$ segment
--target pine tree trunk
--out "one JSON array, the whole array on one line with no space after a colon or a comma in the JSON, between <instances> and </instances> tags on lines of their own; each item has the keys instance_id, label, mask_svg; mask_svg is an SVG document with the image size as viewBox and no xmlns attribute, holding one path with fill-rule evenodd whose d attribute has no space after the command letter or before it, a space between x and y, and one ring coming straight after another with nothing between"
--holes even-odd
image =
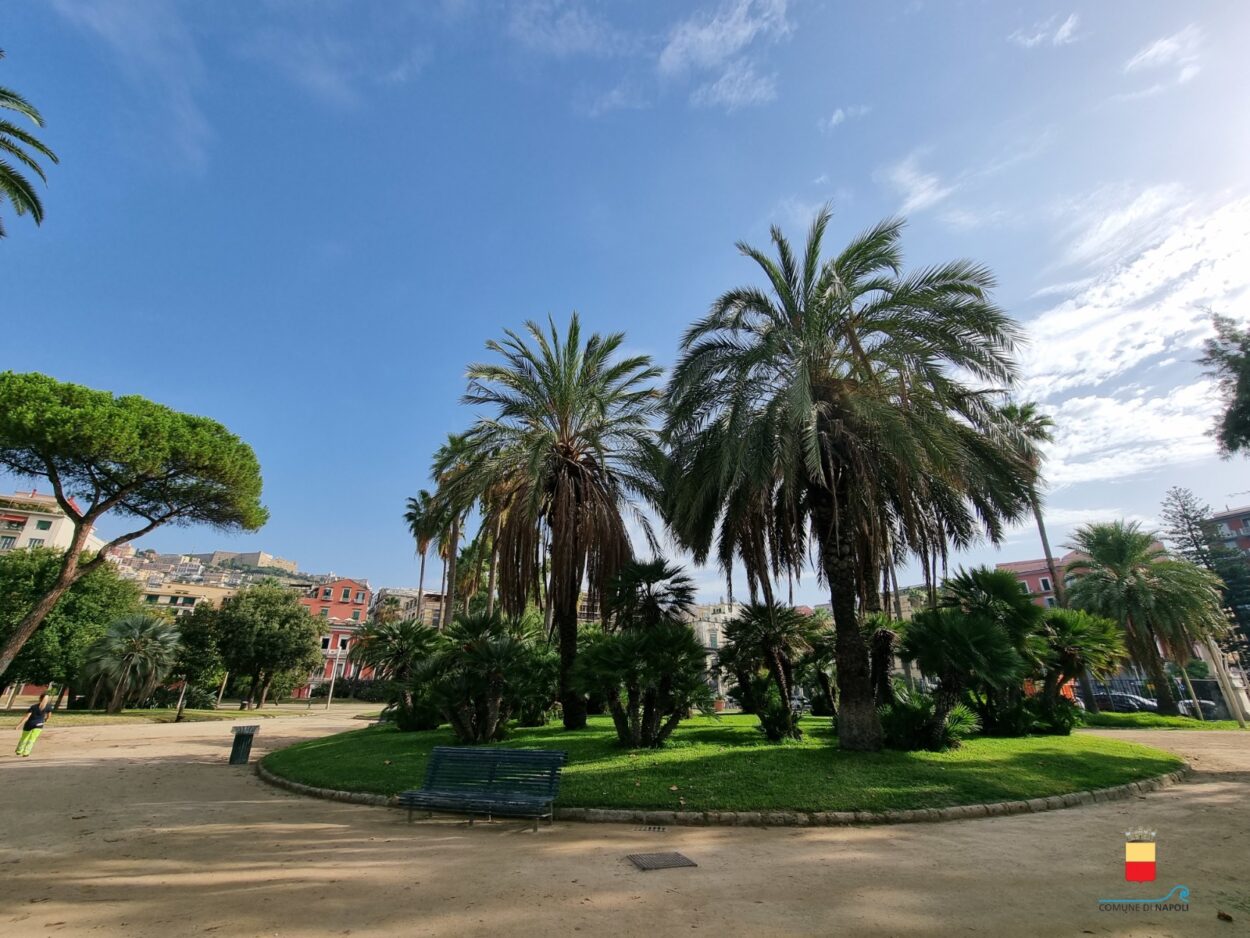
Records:
<instances>
[{"instance_id":1,"label":"pine tree trunk","mask_svg":"<svg viewBox=\"0 0 1250 938\"><path fill-rule=\"evenodd\" d=\"M15 657L53 609L63 594L68 591L80 575L80 557L91 527L86 524L81 524L76 527L72 541L64 556L58 576L49 591L43 595L19 622L0 651L0 675L7 671Z\"/></svg>"}]
</instances>

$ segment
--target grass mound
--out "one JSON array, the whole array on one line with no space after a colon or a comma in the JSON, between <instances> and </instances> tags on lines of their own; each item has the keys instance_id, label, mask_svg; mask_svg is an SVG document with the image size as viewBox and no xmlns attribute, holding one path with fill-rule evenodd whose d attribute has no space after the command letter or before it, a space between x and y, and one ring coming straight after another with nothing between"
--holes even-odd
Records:
<instances>
[{"instance_id":1,"label":"grass mound","mask_svg":"<svg viewBox=\"0 0 1250 938\"><path fill-rule=\"evenodd\" d=\"M558 804L565 807L586 807L701 811L708 810L880 811L1036 798L1117 785L1173 771L1182 764L1176 756L1147 747L1091 735L1010 739L975 738L946 753L909 752L851 753L839 751L826 719L805 718L803 741L768 744L756 729L754 716L736 716L696 718L682 724L665 750L626 751L617 747L609 718L593 718L586 730L570 733L557 726L517 731L504 747L565 749L569 756ZM449 730L407 734L385 725L307 741L268 755L263 764L274 774L315 787L386 794L420 786L429 753L434 746L455 744Z\"/></svg>"}]
</instances>

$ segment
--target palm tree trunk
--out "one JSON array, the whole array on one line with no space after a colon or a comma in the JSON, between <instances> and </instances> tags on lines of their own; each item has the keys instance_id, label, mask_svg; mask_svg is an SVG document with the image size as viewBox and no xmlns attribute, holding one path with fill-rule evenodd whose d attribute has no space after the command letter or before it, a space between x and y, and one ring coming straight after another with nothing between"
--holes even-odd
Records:
<instances>
[{"instance_id":1,"label":"palm tree trunk","mask_svg":"<svg viewBox=\"0 0 1250 938\"><path fill-rule=\"evenodd\" d=\"M835 629L835 649L839 695L838 735L840 748L851 751L878 751L882 746L882 733L872 686L868 650L859 627L856 600L859 592L850 533L845 522L838 524L834 519L832 499L828 492L822 492L815 507L820 536L823 542L820 553L827 581L831 590L831 603Z\"/></svg>"},{"instance_id":2,"label":"palm tree trunk","mask_svg":"<svg viewBox=\"0 0 1250 938\"><path fill-rule=\"evenodd\" d=\"M128 659L126 665L106 709L108 713L118 713L124 703L132 662Z\"/></svg>"},{"instance_id":3,"label":"palm tree trunk","mask_svg":"<svg viewBox=\"0 0 1250 938\"><path fill-rule=\"evenodd\" d=\"M1199 720L1205 721L1205 717L1194 689L1188 671L1182 665L1179 669L1181 673L1182 679L1188 695L1193 704L1195 715Z\"/></svg>"},{"instance_id":4,"label":"palm tree trunk","mask_svg":"<svg viewBox=\"0 0 1250 938\"><path fill-rule=\"evenodd\" d=\"M447 566L447 588L445 594L447 616L454 616L458 546L460 531L460 519L458 515L453 518L450 537L449 552L449 558Z\"/></svg>"},{"instance_id":5,"label":"palm tree trunk","mask_svg":"<svg viewBox=\"0 0 1250 938\"><path fill-rule=\"evenodd\" d=\"M446 556L442 556L442 572L440 584L439 605L439 630L446 628L447 609L446 596L448 561Z\"/></svg>"},{"instance_id":6,"label":"palm tree trunk","mask_svg":"<svg viewBox=\"0 0 1250 938\"><path fill-rule=\"evenodd\" d=\"M577 654L578 624L577 615L578 599L585 568L584 553L578 543L578 533L573 515L572 492L557 494L557 499L567 503L557 506L552 527L551 594L552 622L557 635L560 660L559 681L564 727L570 730L583 729L587 723L586 701L576 689L573 675Z\"/></svg>"},{"instance_id":7,"label":"palm tree trunk","mask_svg":"<svg viewBox=\"0 0 1250 938\"><path fill-rule=\"evenodd\" d=\"M423 552L420 560L418 598L416 608L416 617L418 621L422 621L424 594L423 589L426 565L427 552Z\"/></svg>"},{"instance_id":8,"label":"palm tree trunk","mask_svg":"<svg viewBox=\"0 0 1250 938\"><path fill-rule=\"evenodd\" d=\"M1066 607L1066 599L1064 593L1064 587L1056 564L1053 555L1044 523L1040 500L1035 489L1030 494L1031 503L1043 549L1045 559L1057 605L1061 607Z\"/></svg>"},{"instance_id":9,"label":"palm tree trunk","mask_svg":"<svg viewBox=\"0 0 1250 938\"><path fill-rule=\"evenodd\" d=\"M1136 645L1141 659L1137 662L1146 672L1150 682L1154 686L1159 715L1179 716L1179 710L1170 684L1166 677L1162 659L1153 631L1148 626L1139 632L1131 616L1127 619L1129 629L1133 631L1137 638Z\"/></svg>"},{"instance_id":10,"label":"palm tree trunk","mask_svg":"<svg viewBox=\"0 0 1250 938\"><path fill-rule=\"evenodd\" d=\"M497 563L498 559L498 542L500 526L500 521L496 518L491 540L491 548L489 568L487 610L488 615L493 614L496 600Z\"/></svg>"}]
</instances>

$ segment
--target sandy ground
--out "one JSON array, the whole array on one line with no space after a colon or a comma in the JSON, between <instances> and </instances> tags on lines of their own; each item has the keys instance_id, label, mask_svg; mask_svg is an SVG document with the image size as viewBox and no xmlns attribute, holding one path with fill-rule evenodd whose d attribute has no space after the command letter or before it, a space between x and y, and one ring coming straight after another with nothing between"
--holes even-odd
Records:
<instances>
[{"instance_id":1,"label":"sandy ground","mask_svg":"<svg viewBox=\"0 0 1250 938\"><path fill-rule=\"evenodd\" d=\"M1250 733L1140 731L1114 734L1175 750L1191 761L1199 774L1187 784L1134 800L1036 815L931 824L841 829L636 829L632 826L561 823L535 833L518 821L468 826L452 819L406 823L401 812L307 799L271 788L246 769L225 764L231 737L225 724L62 727L51 725L27 760L0 756L0 935L250 936L529 935L986 935L1230 935L1250 933ZM1158 882L1139 886L1123 882L1123 831L1139 826L1158 830ZM260 751L359 724L341 715L265 720L256 743ZM1160 897L1178 883L1191 888L1189 912L1101 912L1099 898ZM624 858L629 853L675 850L697 861L698 869L638 872ZM1235 916L1232 924L1217 920L1217 908Z\"/></svg>"}]
</instances>

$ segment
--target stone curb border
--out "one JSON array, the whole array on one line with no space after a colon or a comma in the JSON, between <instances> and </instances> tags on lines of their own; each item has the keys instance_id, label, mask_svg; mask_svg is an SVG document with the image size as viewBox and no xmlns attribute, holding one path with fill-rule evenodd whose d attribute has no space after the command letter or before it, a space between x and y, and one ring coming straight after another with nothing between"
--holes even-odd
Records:
<instances>
[{"instance_id":1,"label":"stone curb border","mask_svg":"<svg viewBox=\"0 0 1250 938\"><path fill-rule=\"evenodd\" d=\"M1192 775L1192 767L1185 762L1180 769L1170 773L1123 785L1026 800L878 812L798 812L776 811L754 812L681 812L658 810L629 810L586 808L557 808L554 816L560 820L602 823L630 823L650 825L775 827L834 826L934 822L1037 813L1089 804L1125 800L1178 784ZM318 788L289 780L274 774L257 761L256 773L264 782L304 795L348 803L395 808L398 800L393 796Z\"/></svg>"}]
</instances>

